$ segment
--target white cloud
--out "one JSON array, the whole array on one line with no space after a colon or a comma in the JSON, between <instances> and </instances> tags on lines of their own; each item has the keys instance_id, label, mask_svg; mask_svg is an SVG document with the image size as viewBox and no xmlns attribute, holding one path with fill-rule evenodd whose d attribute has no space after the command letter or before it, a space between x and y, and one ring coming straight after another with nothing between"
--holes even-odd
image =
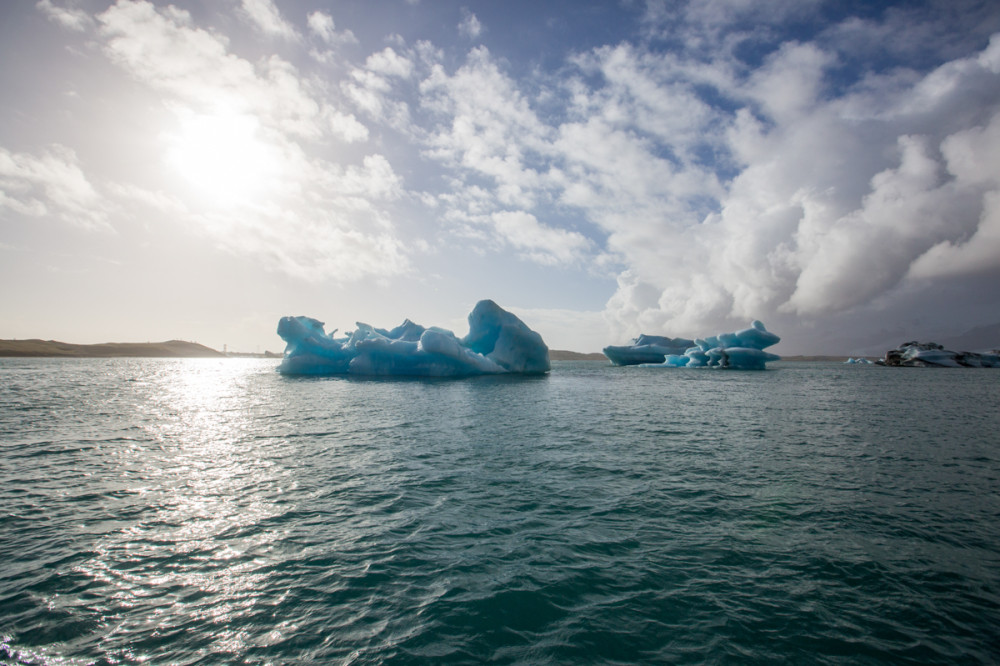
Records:
<instances>
[{"instance_id":1,"label":"white cloud","mask_svg":"<svg viewBox=\"0 0 1000 666\"><path fill-rule=\"evenodd\" d=\"M696 86L730 86L732 77L729 72L691 65L670 54L649 54L626 44L611 47L601 47L588 54L575 57L574 62L586 75L600 74L607 84L602 88L588 89L577 81L574 93L574 112L582 120L600 116L609 126L638 130L669 146L684 160L692 157L689 151L703 142L714 141L722 115L701 99L695 90Z\"/></svg>"},{"instance_id":2,"label":"white cloud","mask_svg":"<svg viewBox=\"0 0 1000 666\"><path fill-rule=\"evenodd\" d=\"M1000 34L991 35L989 45L980 55L978 59L978 64L988 71L994 74L1000 74Z\"/></svg>"},{"instance_id":3,"label":"white cloud","mask_svg":"<svg viewBox=\"0 0 1000 666\"><path fill-rule=\"evenodd\" d=\"M421 84L421 105L440 119L427 140L427 155L470 175L489 178L494 184L498 206L508 208L512 206L531 207L539 190L544 188L540 173L526 163L530 153L547 150L549 129L539 119L511 79L504 75L493 61L485 48L478 48L470 52L467 63L450 77L439 64L434 66L430 75Z\"/></svg>"},{"instance_id":4,"label":"white cloud","mask_svg":"<svg viewBox=\"0 0 1000 666\"><path fill-rule=\"evenodd\" d=\"M108 56L142 83L202 110L223 109L227 112L247 112L257 115L262 123L279 131L314 140L334 132L344 141L358 141L367 137L367 130L355 118L322 99L299 74L295 67L277 56L271 56L255 66L229 52L227 39L192 26L189 13L169 7L161 12L150 3L122 1L99 16Z\"/></svg>"},{"instance_id":5,"label":"white cloud","mask_svg":"<svg viewBox=\"0 0 1000 666\"><path fill-rule=\"evenodd\" d=\"M910 276L919 279L934 278L994 269L1000 264L1000 112L991 119L987 126L973 128L953 134L943 142L942 151L949 172L954 175L958 185L968 187L974 192L982 192L981 212L977 219L972 214L954 221L964 225L954 230L949 239L938 242L910 266Z\"/></svg>"},{"instance_id":6,"label":"white cloud","mask_svg":"<svg viewBox=\"0 0 1000 666\"><path fill-rule=\"evenodd\" d=\"M187 215L189 211L182 201L175 196L166 193L160 190L148 190L131 183L107 183L106 188L111 196L123 202L133 202L157 211L173 215Z\"/></svg>"},{"instance_id":7,"label":"white cloud","mask_svg":"<svg viewBox=\"0 0 1000 666\"><path fill-rule=\"evenodd\" d=\"M409 250L399 238L385 206L401 194L401 183L386 159L378 154L365 157L361 165L342 166L322 159L309 158L293 146L285 146L277 164L278 182L268 185L269 196L231 201L225 207L203 206L191 211L190 220L222 249L261 260L263 268L279 271L312 283L330 280L349 282L367 278L387 279L409 271Z\"/></svg>"},{"instance_id":8,"label":"white cloud","mask_svg":"<svg viewBox=\"0 0 1000 666\"><path fill-rule=\"evenodd\" d=\"M414 63L409 58L400 55L390 46L368 57L363 68L355 68L351 73L351 80L343 83L342 88L355 105L376 119L388 121L392 126L405 130L410 122L408 105L393 95L394 80L409 78L414 70Z\"/></svg>"},{"instance_id":9,"label":"white cloud","mask_svg":"<svg viewBox=\"0 0 1000 666\"><path fill-rule=\"evenodd\" d=\"M463 8L463 17L458 26L459 33L465 37L471 39L475 39L479 37L483 29L481 24L476 15L468 10Z\"/></svg>"},{"instance_id":10,"label":"white cloud","mask_svg":"<svg viewBox=\"0 0 1000 666\"><path fill-rule=\"evenodd\" d=\"M399 55L396 51L389 47L385 47L387 48L368 57L365 64L366 69L372 72L386 76L404 78L408 78L413 71L414 67L413 62L408 58Z\"/></svg>"},{"instance_id":11,"label":"white cloud","mask_svg":"<svg viewBox=\"0 0 1000 666\"><path fill-rule=\"evenodd\" d=\"M330 15L320 11L314 11L308 15L307 19L310 30L321 38L325 42L329 44L334 42L336 35L334 20Z\"/></svg>"},{"instance_id":12,"label":"white cloud","mask_svg":"<svg viewBox=\"0 0 1000 666\"><path fill-rule=\"evenodd\" d=\"M402 194L401 181L384 155L368 154L355 163L328 160L316 147L338 140L352 142L367 139L368 129L331 100L327 91L285 60L273 55L252 64L231 52L225 38L194 26L188 13L171 8L159 10L149 3L122 1L99 16L105 52L111 60L156 94L176 118L176 127L163 133L163 144L171 158L162 163L175 174L173 189L155 194L122 186L114 190L128 204L174 209L174 218L203 234L222 249L260 261L262 267L316 282L329 279L352 281L375 276L384 280L409 270L409 251L397 236L389 208Z\"/></svg>"},{"instance_id":13,"label":"white cloud","mask_svg":"<svg viewBox=\"0 0 1000 666\"><path fill-rule=\"evenodd\" d=\"M330 192L340 196L362 197L366 200L378 199L389 200L398 198L402 193L402 183L385 157L377 154L364 157L362 167L350 166L342 170L331 164L316 165L319 167L314 175L315 180Z\"/></svg>"},{"instance_id":14,"label":"white cloud","mask_svg":"<svg viewBox=\"0 0 1000 666\"><path fill-rule=\"evenodd\" d=\"M983 52L953 60L923 74L902 68L873 74L831 97L842 54L819 43L789 42L778 46L755 71L733 57L736 41L714 52L703 44L690 53L655 54L627 44L598 48L572 59L582 76L565 79L566 113L540 117L519 83L506 76L485 47L472 50L465 64L451 75L438 63L421 85L421 106L435 117L425 154L449 168L465 195L440 198L451 221L480 242L484 218L511 246L565 247L564 256L532 254L534 261L561 263L594 253L577 231L535 226L547 205L577 211L590 223L590 242L603 240L621 269L618 290L607 309L621 331L670 327L695 333L786 313L815 319L871 305L912 279L977 270L1000 270L997 212L998 128L992 120L1000 110L1000 35ZM753 13L753 3L713 3L698 5L704 40L736 39L726 12ZM795 3L783 3L785 15L801 17ZM558 240L547 231L571 234Z\"/></svg>"},{"instance_id":15,"label":"white cloud","mask_svg":"<svg viewBox=\"0 0 1000 666\"><path fill-rule=\"evenodd\" d=\"M714 174L691 162L706 128L719 121L689 89L679 84L662 90L657 84L669 77L629 49L602 49L580 63L587 69L603 71L609 83L606 89L590 90L577 84L572 117L558 127L545 124L511 79L502 73L485 48L473 49L465 65L450 76L438 65L421 85L422 105L441 119L428 139L427 155L453 168L468 190L476 178L488 178L495 200L485 206L504 216L517 207L527 216L537 207L556 204L584 211L586 218L610 234L608 247L635 262L658 266L688 252L684 247L664 240L701 220L697 209L691 211L691 202L700 198L721 196L723 192ZM577 232L567 232L565 256L529 252L530 257L542 263L565 262L594 247ZM455 198L449 203L476 207L451 217L467 222L484 214L484 198Z\"/></svg>"},{"instance_id":16,"label":"white cloud","mask_svg":"<svg viewBox=\"0 0 1000 666\"><path fill-rule=\"evenodd\" d=\"M901 89L893 79L884 79L891 92L888 105L873 81L865 82L863 95L825 101L807 98L775 106L769 129L742 116L731 135L736 152L748 163L724 200L716 236L722 250L712 264L711 276L733 299L732 314L742 316L783 310L804 315L822 316L867 304L900 285L913 263L933 246L969 238L984 207L975 180L960 164L971 153L958 147L968 143L967 129L949 139L949 133L983 110L982 86L996 90L997 82L986 82L976 57L950 62ZM797 65L788 60L779 68L820 75L815 56ZM863 97L873 99L874 113L864 113ZM1000 95L993 94L986 107L1000 108ZM964 107L976 114L957 112Z\"/></svg>"},{"instance_id":17,"label":"white cloud","mask_svg":"<svg viewBox=\"0 0 1000 666\"><path fill-rule=\"evenodd\" d=\"M758 104L766 115L779 124L791 122L804 113L808 113L819 100L824 71L834 61L833 57L811 44L786 43L760 68L754 72L746 86L746 94Z\"/></svg>"},{"instance_id":18,"label":"white cloud","mask_svg":"<svg viewBox=\"0 0 1000 666\"><path fill-rule=\"evenodd\" d=\"M108 220L109 204L85 176L75 152L61 145L51 145L41 154L16 153L0 148L0 208L6 208L18 214L33 217L55 216L67 223L90 230L112 230Z\"/></svg>"},{"instance_id":19,"label":"white cloud","mask_svg":"<svg viewBox=\"0 0 1000 666\"><path fill-rule=\"evenodd\" d=\"M299 34L291 24L283 18L273 0L242 0L241 5L244 14L256 28L266 35L291 40L299 39Z\"/></svg>"},{"instance_id":20,"label":"white cloud","mask_svg":"<svg viewBox=\"0 0 1000 666\"><path fill-rule=\"evenodd\" d=\"M532 214L521 211L503 211L492 214L492 221L498 234L504 241L525 252L528 257L541 264L567 264L578 260L591 248L591 242L584 236L578 233L541 224Z\"/></svg>"},{"instance_id":21,"label":"white cloud","mask_svg":"<svg viewBox=\"0 0 1000 666\"><path fill-rule=\"evenodd\" d=\"M880 307L902 291L916 294L920 282L1000 268L1000 34L987 42L972 18L990 10L980 3L963 4L940 26L926 19L933 7L891 6L829 27L814 21L819 0L647 2L645 37L575 51L555 73L477 46L454 67L454 47L389 36L363 61L350 61L344 45L358 40L323 10L308 13L304 40L270 0L242 0L243 15L267 35L299 41L279 44L282 55L243 59L222 33L197 25L188 12L139 0L121 0L97 17L95 37L111 61L159 98L178 123L163 136L176 136L186 117L246 120L248 154L267 155L270 170L246 200L206 206L183 189L155 191L97 181L73 155L50 151L33 155L6 153L0 206L23 215L71 215L92 207L98 218L80 217L74 224L98 224L109 219L103 193L120 205L176 211L224 247L260 258L267 267L310 278L389 274L408 271L409 253L392 226L394 207L423 201L448 240L469 252L506 251L545 265L581 267L617 277L618 289L606 308L612 324L626 339L639 330L692 334L744 324L750 317L821 318ZM37 10L69 29L82 30L93 21L73 3L39 0ZM485 28L466 8L458 31L474 41ZM800 41L781 41L785 21L819 28L795 31ZM401 173L423 190L408 193ZM220 165L240 151L222 151Z\"/></svg>"},{"instance_id":22,"label":"white cloud","mask_svg":"<svg viewBox=\"0 0 1000 666\"><path fill-rule=\"evenodd\" d=\"M898 283L906 273L911 262L947 233L956 199L942 188L940 165L931 155L926 141L916 137L900 137L900 164L877 174L871 179L871 191L862 199L861 207L822 226L799 223L796 261L800 267L794 291L782 307L793 312L812 314L842 310L870 300Z\"/></svg>"},{"instance_id":23,"label":"white cloud","mask_svg":"<svg viewBox=\"0 0 1000 666\"><path fill-rule=\"evenodd\" d=\"M353 32L349 30L337 31L332 17L328 14L317 10L310 13L307 18L307 23L311 32L318 37L327 46L332 48L326 50L310 49L310 56L319 62L326 64L332 64L336 62L336 54L335 49L345 45L359 43Z\"/></svg>"},{"instance_id":24,"label":"white cloud","mask_svg":"<svg viewBox=\"0 0 1000 666\"><path fill-rule=\"evenodd\" d=\"M825 97L824 82L839 60L813 44L788 43L773 53L761 68L744 77L725 54L709 65L648 55L627 46L599 49L576 60L584 71L603 73L603 88L577 86L573 106L587 118L560 126L562 201L580 208L609 232L608 244L627 268L607 309L623 329L695 331L787 311L801 316L822 317L875 302L910 278L1000 269L1000 254L982 249L996 247L995 199L994 127L979 124L1000 110L1000 87L991 63L994 40L985 52L949 62L921 77L905 70L866 79L837 99ZM727 118L718 106L697 114L698 100L678 107L690 85L709 85L739 108ZM707 147L715 153L715 169L731 161L740 171L727 185L718 182L698 164L698 153ZM672 97L673 113L644 113L643 105L656 109L658 97ZM718 201L718 212L699 213L698 201ZM661 131L648 119L660 116L674 125ZM638 141L636 131L649 132L648 139ZM699 145L698 135L714 138Z\"/></svg>"},{"instance_id":25,"label":"white cloud","mask_svg":"<svg viewBox=\"0 0 1000 666\"><path fill-rule=\"evenodd\" d=\"M58 23L68 29L80 32L85 31L93 25L93 20L84 10L68 7L59 7L53 4L51 0L40 0L35 6L44 13L52 20Z\"/></svg>"}]
</instances>

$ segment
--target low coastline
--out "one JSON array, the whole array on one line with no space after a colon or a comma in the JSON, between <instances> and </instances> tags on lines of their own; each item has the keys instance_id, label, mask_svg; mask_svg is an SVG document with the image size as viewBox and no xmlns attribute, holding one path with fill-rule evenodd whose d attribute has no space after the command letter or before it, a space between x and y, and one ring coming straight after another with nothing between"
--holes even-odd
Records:
<instances>
[{"instance_id":1,"label":"low coastline","mask_svg":"<svg viewBox=\"0 0 1000 666\"><path fill-rule=\"evenodd\" d=\"M102 358L125 357L148 358L201 358L226 357L226 354L197 343L175 340L162 342L77 344L51 340L28 339L26 340L0 340L0 357L55 357L78 358Z\"/></svg>"},{"instance_id":2,"label":"low coastline","mask_svg":"<svg viewBox=\"0 0 1000 666\"><path fill-rule=\"evenodd\" d=\"M222 352L198 343L176 340L160 342L80 344L38 339L16 340L0 340L0 357L101 358L129 357L144 358L280 358L282 353L267 351L262 353L240 352ZM602 352L584 353L566 350L550 350L550 360L555 361L590 361L609 362ZM805 355L801 356L783 356L781 361L826 362L844 361L845 356L829 355Z\"/></svg>"}]
</instances>

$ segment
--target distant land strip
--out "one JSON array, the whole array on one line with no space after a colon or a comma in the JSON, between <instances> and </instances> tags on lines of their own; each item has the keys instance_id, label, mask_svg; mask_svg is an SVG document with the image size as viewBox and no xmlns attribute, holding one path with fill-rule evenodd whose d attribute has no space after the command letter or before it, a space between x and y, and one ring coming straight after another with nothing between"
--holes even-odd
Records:
<instances>
[{"instance_id":1,"label":"distant land strip","mask_svg":"<svg viewBox=\"0 0 1000 666\"><path fill-rule=\"evenodd\" d=\"M572 361L576 360L599 361L609 362L607 358L603 353L582 353L564 350L549 350L550 360L557 361Z\"/></svg>"},{"instance_id":2,"label":"distant land strip","mask_svg":"<svg viewBox=\"0 0 1000 666\"><path fill-rule=\"evenodd\" d=\"M0 340L0 357L60 357L99 358L127 357L142 358L191 358L236 357L281 358L281 353L267 352L261 353L221 352L195 342L172 340L163 342L76 344L50 340L29 339L25 340ZM550 350L550 359L554 361L594 361L609 362L603 353L583 353L565 350ZM783 356L782 361L844 361L844 356Z\"/></svg>"},{"instance_id":3,"label":"distant land strip","mask_svg":"<svg viewBox=\"0 0 1000 666\"><path fill-rule=\"evenodd\" d=\"M30 339L26 340L0 340L0 357L87 357L91 358L114 357L159 357L180 358L225 357L223 353L197 343L175 340L163 342L127 343L76 344L50 340Z\"/></svg>"},{"instance_id":4,"label":"distant land strip","mask_svg":"<svg viewBox=\"0 0 1000 666\"><path fill-rule=\"evenodd\" d=\"M128 357L143 358L201 358L224 357L251 357L280 358L282 354L273 352L255 353L231 352L223 353L198 343L176 340L162 342L77 344L51 340L28 339L26 340L0 340L0 357L69 357L92 358ZM583 353L561 350L550 350L551 360L583 360L608 361L602 353Z\"/></svg>"}]
</instances>

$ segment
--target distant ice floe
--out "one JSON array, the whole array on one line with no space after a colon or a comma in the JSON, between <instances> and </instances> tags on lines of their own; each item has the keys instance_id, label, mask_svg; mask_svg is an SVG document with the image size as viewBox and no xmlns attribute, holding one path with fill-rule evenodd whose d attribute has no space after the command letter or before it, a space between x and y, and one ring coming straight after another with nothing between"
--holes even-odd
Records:
<instances>
[{"instance_id":1,"label":"distant ice floe","mask_svg":"<svg viewBox=\"0 0 1000 666\"><path fill-rule=\"evenodd\" d=\"M780 341L780 337L766 330L764 323L754 320L749 328L732 333L725 333L705 338L691 339L641 335L630 345L605 347L603 353L614 365L640 365L644 367L710 367L740 369L765 369L767 362L780 360L780 356L762 350Z\"/></svg>"},{"instance_id":2,"label":"distant ice floe","mask_svg":"<svg viewBox=\"0 0 1000 666\"><path fill-rule=\"evenodd\" d=\"M925 343L910 341L902 344L895 349L887 351L885 357L877 361L879 365L905 367L1000 367L1000 351L996 350L982 353L968 352L957 352L945 349L942 345L931 342Z\"/></svg>"},{"instance_id":3,"label":"distant ice floe","mask_svg":"<svg viewBox=\"0 0 1000 666\"><path fill-rule=\"evenodd\" d=\"M874 365L873 361L863 357L856 358L850 357L843 363L846 364L869 365Z\"/></svg>"},{"instance_id":4,"label":"distant ice floe","mask_svg":"<svg viewBox=\"0 0 1000 666\"><path fill-rule=\"evenodd\" d=\"M286 343L285 355L277 370L289 375L333 375L455 377L506 373L541 374L550 371L549 351L540 335L511 313L504 310L491 300L479 301L468 317L470 330L468 335L460 339L451 331L436 327L426 328L407 319L399 326L389 331L358 322L356 331L335 339L336 330L326 335L323 322L304 316L283 317L278 324L277 333Z\"/></svg>"}]
</instances>

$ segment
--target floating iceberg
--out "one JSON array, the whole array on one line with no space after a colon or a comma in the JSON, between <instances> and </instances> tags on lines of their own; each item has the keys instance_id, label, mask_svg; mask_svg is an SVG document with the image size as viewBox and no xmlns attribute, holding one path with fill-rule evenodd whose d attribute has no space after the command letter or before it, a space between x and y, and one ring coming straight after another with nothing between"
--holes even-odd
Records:
<instances>
[{"instance_id":1,"label":"floating iceberg","mask_svg":"<svg viewBox=\"0 0 1000 666\"><path fill-rule=\"evenodd\" d=\"M603 352L614 365L632 365L648 363L658 364L663 362L665 357L671 355L683 355L687 350L695 345L694 340L683 338L673 338L640 334L638 338L633 339L633 345L623 346L609 346L604 348Z\"/></svg>"},{"instance_id":2,"label":"floating iceberg","mask_svg":"<svg viewBox=\"0 0 1000 666\"><path fill-rule=\"evenodd\" d=\"M858 365L856 364L865 365L871 365L874 363L867 358L861 357L856 358L850 357L843 363L846 364L851 364Z\"/></svg>"},{"instance_id":3,"label":"floating iceberg","mask_svg":"<svg viewBox=\"0 0 1000 666\"><path fill-rule=\"evenodd\" d=\"M933 342L923 343L912 341L901 344L895 349L888 351L884 358L880 359L877 363L881 365L903 367L1000 367L1000 351L978 353L970 352L957 352L945 349L942 345Z\"/></svg>"},{"instance_id":4,"label":"floating iceberg","mask_svg":"<svg viewBox=\"0 0 1000 666\"><path fill-rule=\"evenodd\" d=\"M743 369L765 369L767 362L780 360L780 356L762 350L780 341L780 337L766 330L764 323L754 320L749 328L732 333L725 333L710 337L692 340L677 338L641 335L633 341L633 345L621 346L608 346L602 351L614 365L641 365L645 367L713 367Z\"/></svg>"},{"instance_id":5,"label":"floating iceberg","mask_svg":"<svg viewBox=\"0 0 1000 666\"><path fill-rule=\"evenodd\" d=\"M379 329L359 322L356 330L339 339L325 333L323 322L304 316L283 317L278 324L277 333L286 343L285 355L278 368L279 372L292 375L322 375L345 374L367 376L395 376L456 377L476 375L509 373L540 374L550 370L548 349L539 334L532 330L513 314L504 310L490 300L481 300L469 315L470 332L465 338L459 339L451 331L436 327L426 328L407 320L392 330Z\"/></svg>"}]
</instances>

